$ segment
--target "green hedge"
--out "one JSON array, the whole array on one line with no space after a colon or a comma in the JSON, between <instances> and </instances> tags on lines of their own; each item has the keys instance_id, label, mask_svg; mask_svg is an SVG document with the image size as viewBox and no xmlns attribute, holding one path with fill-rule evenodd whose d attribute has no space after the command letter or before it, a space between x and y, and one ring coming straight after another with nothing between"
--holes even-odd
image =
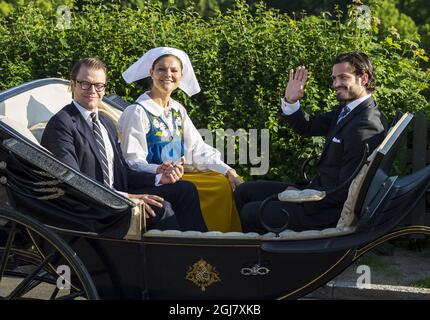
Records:
<instances>
[{"instance_id":1,"label":"green hedge","mask_svg":"<svg viewBox=\"0 0 430 320\"><path fill-rule=\"evenodd\" d=\"M122 80L121 73L148 49L158 46L173 46L184 50L189 54L203 91L190 99L180 90L175 97L185 105L198 128L270 129L270 170L265 179L296 179L301 162L322 145L321 139L302 139L280 122L278 116L279 102L287 82L288 69L304 63L310 71L305 97L302 102L307 112L316 113L332 109L337 103L331 87L331 60L340 53L353 50L365 51L373 60L376 68L378 87L376 98L381 109L391 118L397 109L413 112L423 107L428 113L429 104L421 92L428 87L430 72L420 69L420 62L427 58L416 43L399 38L393 28L391 35L382 41L377 40L375 34L377 19L372 19L372 29L366 30L357 28L356 10L350 6L349 13L336 12L293 18L258 4L256 13L252 14L245 2L238 1L235 9L206 21L193 11L176 9L149 2L141 10L123 9L117 4L90 3L84 7L82 12L72 12L71 28L64 30L54 28L58 17L43 15L32 5L17 9L10 17L0 19L0 91L30 80L47 77L67 77L73 62L83 57L96 56L106 62L109 68L109 92L115 92L133 101L144 89L144 82L128 85ZM262 177L249 177L249 167L237 166L242 174L249 179Z\"/></svg>"}]
</instances>

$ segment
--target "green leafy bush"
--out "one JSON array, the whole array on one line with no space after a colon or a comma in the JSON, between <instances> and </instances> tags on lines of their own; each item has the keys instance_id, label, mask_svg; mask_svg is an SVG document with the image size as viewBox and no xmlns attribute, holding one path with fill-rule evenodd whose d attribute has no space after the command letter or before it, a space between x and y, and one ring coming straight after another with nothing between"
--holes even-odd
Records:
<instances>
[{"instance_id":1,"label":"green leafy bush","mask_svg":"<svg viewBox=\"0 0 430 320\"><path fill-rule=\"evenodd\" d=\"M184 50L189 54L203 91L191 99L179 90L175 97L185 105L198 128L270 129L270 170L264 179L297 179L301 162L321 147L322 141L318 139L305 139L295 134L278 119L279 103L286 85L289 69L302 64L306 65L310 71L305 97L301 103L310 114L327 111L338 105L331 87L331 61L337 54L358 49L365 52L374 60L379 88L376 93L376 101L389 118L399 109L412 112L422 108L429 112L428 103L421 92L428 87L430 72L422 70L419 63L428 58L414 41L402 39L394 30L382 41L377 40L375 20L369 29L357 29L357 11L350 7L349 13L336 12L295 18L258 4L253 14L244 1L237 1L235 9L206 20L190 9L181 11L173 5L166 7L148 0L139 10L123 8L118 4L105 4L99 1L93 1L84 6L81 12L72 12L71 29L56 29L57 16L43 14L32 4L17 9L6 18L0 18L0 45L2 49L0 64L0 91L30 80L48 77L67 77L72 64L81 57L96 56L106 62L109 68L109 92L116 92L131 101L146 89L143 81L128 86L121 77L121 73L147 50L157 46L173 46ZM239 171L249 179L262 177L249 177L249 166L238 164Z\"/></svg>"}]
</instances>

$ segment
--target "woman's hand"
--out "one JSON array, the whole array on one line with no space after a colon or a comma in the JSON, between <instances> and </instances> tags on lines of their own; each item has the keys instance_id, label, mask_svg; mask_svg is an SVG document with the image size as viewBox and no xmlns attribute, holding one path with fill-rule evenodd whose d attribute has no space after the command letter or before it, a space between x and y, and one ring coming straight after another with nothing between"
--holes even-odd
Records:
<instances>
[{"instance_id":1,"label":"woman's hand","mask_svg":"<svg viewBox=\"0 0 430 320\"><path fill-rule=\"evenodd\" d=\"M182 161L178 161L174 163L171 162L169 166L162 174L160 181L161 184L169 184L174 183L182 178L182 177L184 173L184 169Z\"/></svg>"},{"instance_id":2,"label":"woman's hand","mask_svg":"<svg viewBox=\"0 0 430 320\"><path fill-rule=\"evenodd\" d=\"M166 161L165 161L160 165L158 167L156 171L157 175L159 173L168 173L172 171L174 166L172 161L168 160Z\"/></svg>"},{"instance_id":3,"label":"woman's hand","mask_svg":"<svg viewBox=\"0 0 430 320\"><path fill-rule=\"evenodd\" d=\"M243 181L239 175L238 175L234 169L231 169L227 171L226 176L228 179L230 183L232 190L235 191L236 187L240 185Z\"/></svg>"},{"instance_id":4,"label":"woman's hand","mask_svg":"<svg viewBox=\"0 0 430 320\"><path fill-rule=\"evenodd\" d=\"M156 215L153 209L152 209L150 205L161 208L163 207L163 203L164 199L161 197L155 195L147 194L128 194L128 198L132 199L136 199L143 200L145 208L145 212L146 218L150 218L150 216L155 217Z\"/></svg>"}]
</instances>

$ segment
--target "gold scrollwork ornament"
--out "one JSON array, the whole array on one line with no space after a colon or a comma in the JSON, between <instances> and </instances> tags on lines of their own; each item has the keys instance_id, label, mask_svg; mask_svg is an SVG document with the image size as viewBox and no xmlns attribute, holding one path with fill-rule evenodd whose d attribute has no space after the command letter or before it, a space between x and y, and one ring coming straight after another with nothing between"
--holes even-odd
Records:
<instances>
[{"instance_id":1,"label":"gold scrollwork ornament","mask_svg":"<svg viewBox=\"0 0 430 320\"><path fill-rule=\"evenodd\" d=\"M189 280L201 288L202 291L205 291L207 287L216 282L220 282L221 280L218 273L215 268L204 260L202 258L191 266L189 268L187 272L186 279Z\"/></svg>"}]
</instances>

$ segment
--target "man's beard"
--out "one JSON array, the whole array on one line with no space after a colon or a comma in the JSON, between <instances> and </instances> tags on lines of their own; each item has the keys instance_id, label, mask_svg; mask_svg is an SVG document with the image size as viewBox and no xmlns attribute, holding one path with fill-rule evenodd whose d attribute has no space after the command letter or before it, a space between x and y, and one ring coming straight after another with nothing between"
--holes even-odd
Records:
<instances>
[{"instance_id":1,"label":"man's beard","mask_svg":"<svg viewBox=\"0 0 430 320\"><path fill-rule=\"evenodd\" d=\"M336 97L339 102L346 102L356 100L360 95L359 93L354 91L350 89L342 88L342 91L338 93L337 91L336 93Z\"/></svg>"}]
</instances>

